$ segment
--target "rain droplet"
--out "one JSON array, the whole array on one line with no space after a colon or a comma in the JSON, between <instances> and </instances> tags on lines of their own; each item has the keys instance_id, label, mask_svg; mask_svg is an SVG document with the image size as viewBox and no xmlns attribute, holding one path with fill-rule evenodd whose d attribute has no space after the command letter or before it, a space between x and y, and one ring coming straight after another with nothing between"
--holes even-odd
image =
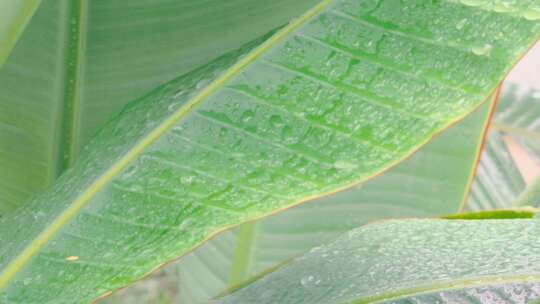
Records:
<instances>
[{"instance_id":1,"label":"rain droplet","mask_svg":"<svg viewBox=\"0 0 540 304\"><path fill-rule=\"evenodd\" d=\"M288 126L284 126L281 133L282 133L281 135L286 144L290 144L294 143L295 139L293 135L294 135L294 133L292 127Z\"/></svg>"},{"instance_id":2,"label":"rain droplet","mask_svg":"<svg viewBox=\"0 0 540 304\"><path fill-rule=\"evenodd\" d=\"M538 7L531 7L527 9L522 13L522 14L525 19L533 21L536 20L540 19L540 8Z\"/></svg>"},{"instance_id":3,"label":"rain droplet","mask_svg":"<svg viewBox=\"0 0 540 304\"><path fill-rule=\"evenodd\" d=\"M45 216L45 213L43 211L39 211L35 214L33 215L35 216L33 216L35 220L37 220Z\"/></svg>"},{"instance_id":4,"label":"rain droplet","mask_svg":"<svg viewBox=\"0 0 540 304\"><path fill-rule=\"evenodd\" d=\"M171 103L167 108L168 111L170 112L174 111L177 105L176 103Z\"/></svg>"},{"instance_id":5,"label":"rain droplet","mask_svg":"<svg viewBox=\"0 0 540 304\"><path fill-rule=\"evenodd\" d=\"M479 56L483 56L488 54L490 53L492 49L492 45L490 44L485 44L482 46L473 47L471 50L473 53Z\"/></svg>"},{"instance_id":6,"label":"rain droplet","mask_svg":"<svg viewBox=\"0 0 540 304\"><path fill-rule=\"evenodd\" d=\"M306 287L310 287L313 283L315 279L315 277L311 275L310 275L302 278L301 281L302 286Z\"/></svg>"},{"instance_id":7,"label":"rain droplet","mask_svg":"<svg viewBox=\"0 0 540 304\"><path fill-rule=\"evenodd\" d=\"M191 184L193 182L194 178L194 176L184 176L181 178L181 182L184 184Z\"/></svg>"},{"instance_id":8,"label":"rain droplet","mask_svg":"<svg viewBox=\"0 0 540 304\"><path fill-rule=\"evenodd\" d=\"M177 98L185 94L185 91L184 90L180 90L174 94L173 97L173 98Z\"/></svg>"},{"instance_id":9,"label":"rain droplet","mask_svg":"<svg viewBox=\"0 0 540 304\"><path fill-rule=\"evenodd\" d=\"M254 118L255 113L253 111L249 110L248 110L243 113L241 118L243 122L247 123L248 122L252 119Z\"/></svg>"},{"instance_id":10,"label":"rain droplet","mask_svg":"<svg viewBox=\"0 0 540 304\"><path fill-rule=\"evenodd\" d=\"M196 89L201 89L207 86L211 81L208 79L204 79L200 81L199 81L196 86Z\"/></svg>"},{"instance_id":11,"label":"rain droplet","mask_svg":"<svg viewBox=\"0 0 540 304\"><path fill-rule=\"evenodd\" d=\"M463 29L467 22L467 19L466 18L461 20L456 24L456 29L460 30Z\"/></svg>"},{"instance_id":12,"label":"rain droplet","mask_svg":"<svg viewBox=\"0 0 540 304\"><path fill-rule=\"evenodd\" d=\"M508 2L496 2L498 3L494 3L494 11L502 13L506 12L510 12L513 10L512 3Z\"/></svg>"},{"instance_id":13,"label":"rain droplet","mask_svg":"<svg viewBox=\"0 0 540 304\"><path fill-rule=\"evenodd\" d=\"M485 4L486 0L461 0L461 3L470 6L480 6L484 4Z\"/></svg>"},{"instance_id":14,"label":"rain droplet","mask_svg":"<svg viewBox=\"0 0 540 304\"><path fill-rule=\"evenodd\" d=\"M194 226L195 223L193 219L184 219L180 224L178 228L181 230L188 229L193 226Z\"/></svg>"},{"instance_id":15,"label":"rain droplet","mask_svg":"<svg viewBox=\"0 0 540 304\"><path fill-rule=\"evenodd\" d=\"M355 164L350 162L344 161L337 161L334 163L334 167L337 169L346 170L352 170L357 169L358 166Z\"/></svg>"},{"instance_id":16,"label":"rain droplet","mask_svg":"<svg viewBox=\"0 0 540 304\"><path fill-rule=\"evenodd\" d=\"M271 125L275 128L278 128L282 126L283 126L283 122L282 118L278 115L273 115L270 117L270 121Z\"/></svg>"}]
</instances>

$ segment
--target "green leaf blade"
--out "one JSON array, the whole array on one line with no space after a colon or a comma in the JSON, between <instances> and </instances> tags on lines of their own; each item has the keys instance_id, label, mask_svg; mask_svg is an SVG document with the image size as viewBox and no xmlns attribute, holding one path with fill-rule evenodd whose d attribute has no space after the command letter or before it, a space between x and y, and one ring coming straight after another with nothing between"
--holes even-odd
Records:
<instances>
[{"instance_id":1,"label":"green leaf blade","mask_svg":"<svg viewBox=\"0 0 540 304\"><path fill-rule=\"evenodd\" d=\"M22 1L4 1L0 2L0 68L2 66L10 54L14 46L31 18L41 2L41 0L26 0Z\"/></svg>"},{"instance_id":2,"label":"green leaf blade","mask_svg":"<svg viewBox=\"0 0 540 304\"><path fill-rule=\"evenodd\" d=\"M402 220L376 223L353 230L330 244L318 247L267 276L223 299L218 303L250 303L255 300L260 303L379 303L408 303L417 299L428 302L430 298L444 299L446 294L457 298L468 293L474 294L474 289L495 293L496 289L530 290L531 299L540 296L536 291L540 283L540 270L537 257L538 243L528 241L539 233L540 224L535 220L448 221L444 220ZM517 293L509 303L524 303ZM445 303L453 303L446 297ZM513 246L507 246L511 241ZM525 291L522 296L528 296Z\"/></svg>"},{"instance_id":3,"label":"green leaf blade","mask_svg":"<svg viewBox=\"0 0 540 304\"><path fill-rule=\"evenodd\" d=\"M364 27L357 22L338 19L332 10L349 1L324 1L258 46L259 42L156 89L128 107L90 143L76 165L62 176L53 188L0 223L0 241L8 246L0 248L0 287L7 290L7 302L67 300L87 301L139 278L159 265L187 252L217 232L234 225L282 210L295 204L357 184L400 162L453 122L458 121L488 98L505 73L538 35L540 24L519 18L510 20L504 15L486 13L503 25L518 29L524 44L515 44L515 37L502 37L492 41L492 52L479 54L424 42L414 51L406 47L418 43L417 39L396 32L391 28L372 31L380 36L373 41L381 46L368 60L361 62L347 54L338 54L330 48L320 48L305 39L306 35L325 34L314 38L343 47L354 47L348 35L362 35ZM426 10L441 8L449 14L463 7L425 1ZM351 66L341 73L330 71L322 64L335 58L337 66ZM410 68L413 61L418 62L417 77L404 77L402 69ZM310 64L301 68L293 58L303 54ZM421 14L409 17L411 23L426 19ZM393 8L382 7L374 13L389 14ZM372 46L358 45L359 53L367 53ZM445 19L443 12L430 26ZM344 32L331 30L345 23ZM361 79L364 73L371 73L372 79ZM42 277L32 275L36 270ZM395 66L384 63L391 60Z\"/></svg>"},{"instance_id":4,"label":"green leaf blade","mask_svg":"<svg viewBox=\"0 0 540 304\"><path fill-rule=\"evenodd\" d=\"M257 2L250 0L187 2L133 0L128 3L124 1L94 1L44 0L0 72L0 125L2 129L0 143L0 163L3 169L0 173L0 214L4 214L27 202L30 197L51 185L54 180L77 159L81 150L102 126L127 103L154 88L194 69L284 24L310 7L316 0ZM20 4L25 1L3 1L8 5Z\"/></svg>"},{"instance_id":5,"label":"green leaf blade","mask_svg":"<svg viewBox=\"0 0 540 304\"><path fill-rule=\"evenodd\" d=\"M2 181L0 188L0 214L5 215L8 211L13 210L38 191L42 190L52 183L59 173L55 165L58 159L57 136L61 119L62 107L61 101L63 97L62 79L52 76L61 75L63 70L63 61L57 56L62 49L64 35L62 16L59 12L63 3L55 0L48 5L42 5L36 12L10 57L0 70L0 162L2 169L0 173ZM35 42L48 41L41 47L35 47ZM57 30L54 32L43 32L47 26ZM31 90L27 85L31 84Z\"/></svg>"},{"instance_id":6,"label":"green leaf blade","mask_svg":"<svg viewBox=\"0 0 540 304\"><path fill-rule=\"evenodd\" d=\"M237 279L232 276L231 268L249 269L242 278L242 284L325 242L329 242L349 230L372 221L388 218L413 217L432 217L456 212L468 191L468 182L476 164L476 156L481 145L490 111L494 105L492 101L483 105L480 109L430 142L407 160L379 176L361 185L328 197L324 197L261 220L244 224L238 229L221 234L206 243L194 252L176 262L166 266L164 270L106 299L104 303L114 303L113 299L123 303L129 303L131 294L147 294L149 299L139 301L152 304L152 286L164 276L177 285L178 289L170 294L183 304L205 303L225 290L236 287ZM245 248L243 239L238 230L245 226L253 226L256 238L249 248ZM243 255L249 255L250 259L243 259ZM435 172L434 165L438 168Z\"/></svg>"}]
</instances>

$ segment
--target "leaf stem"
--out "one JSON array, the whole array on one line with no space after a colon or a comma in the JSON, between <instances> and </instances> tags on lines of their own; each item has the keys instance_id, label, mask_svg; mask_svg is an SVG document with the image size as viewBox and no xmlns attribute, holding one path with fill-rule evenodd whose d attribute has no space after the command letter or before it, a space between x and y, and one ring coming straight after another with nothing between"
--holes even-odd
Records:
<instances>
[{"instance_id":1,"label":"leaf stem","mask_svg":"<svg viewBox=\"0 0 540 304\"><path fill-rule=\"evenodd\" d=\"M257 222L247 222L249 223L242 224L239 228L237 243L231 266L229 278L229 287L234 286L244 281L248 273L248 269L249 269L252 258L252 253L255 241L256 236Z\"/></svg>"}]
</instances>

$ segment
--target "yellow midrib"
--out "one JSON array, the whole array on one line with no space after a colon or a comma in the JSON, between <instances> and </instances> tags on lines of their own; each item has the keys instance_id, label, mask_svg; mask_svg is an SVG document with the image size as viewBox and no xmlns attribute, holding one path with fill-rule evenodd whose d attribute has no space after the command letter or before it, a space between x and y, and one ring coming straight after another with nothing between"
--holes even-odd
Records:
<instances>
[{"instance_id":1,"label":"yellow midrib","mask_svg":"<svg viewBox=\"0 0 540 304\"><path fill-rule=\"evenodd\" d=\"M293 31L302 25L307 21L321 12L335 0L323 0L299 18L292 20L289 24L248 54L188 101L181 108L166 119L146 137L139 142L93 183L80 195L76 198L68 208L63 212L42 232L31 242L10 262L0 275L0 289L4 288L7 284L18 272L39 250L43 246L72 218L88 203L95 194L107 184L133 160L137 157L149 146L163 134L175 125L190 112L192 108L203 101L230 79L236 75L244 68Z\"/></svg>"}]
</instances>

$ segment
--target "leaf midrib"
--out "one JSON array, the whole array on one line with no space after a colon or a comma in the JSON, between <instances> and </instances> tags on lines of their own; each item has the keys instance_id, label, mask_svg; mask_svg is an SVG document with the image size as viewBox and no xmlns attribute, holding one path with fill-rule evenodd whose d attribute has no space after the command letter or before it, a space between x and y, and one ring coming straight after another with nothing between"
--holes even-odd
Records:
<instances>
[{"instance_id":1,"label":"leaf midrib","mask_svg":"<svg viewBox=\"0 0 540 304\"><path fill-rule=\"evenodd\" d=\"M143 139L132 148L74 200L71 205L54 220L50 225L25 247L17 257L11 261L0 275L0 289L2 289L18 272L69 220L76 215L79 210L84 207L99 190L105 186L133 160L162 135L184 118L191 110L194 107L220 88L230 79L242 71L248 65L263 54L274 45L286 37L290 33L321 12L334 1L332 0L322 0L310 10L300 17L294 20L270 38L237 62L220 76L203 89L196 95L189 100L179 109L162 122ZM67 99L74 102L78 99Z\"/></svg>"},{"instance_id":2,"label":"leaf midrib","mask_svg":"<svg viewBox=\"0 0 540 304\"><path fill-rule=\"evenodd\" d=\"M435 284L426 285L409 288L405 288L400 290L384 293L376 296L372 296L361 299L349 301L341 304L363 304L380 303L380 302L406 298L423 294L427 294L437 292L485 286L496 286L515 283L527 283L540 281L540 274L527 275L521 274L522 275L496 276L487 276L448 281Z\"/></svg>"},{"instance_id":3,"label":"leaf midrib","mask_svg":"<svg viewBox=\"0 0 540 304\"><path fill-rule=\"evenodd\" d=\"M72 166L77 156L80 121L81 93L84 74L84 51L86 42L88 9L86 0L67 0L62 3L63 17L65 18L62 30L64 48L60 55L64 58L60 63L63 75L59 90L61 99L58 106L58 111L59 115L56 128L57 132L51 164L51 182L53 181L68 168Z\"/></svg>"},{"instance_id":4,"label":"leaf midrib","mask_svg":"<svg viewBox=\"0 0 540 304\"><path fill-rule=\"evenodd\" d=\"M252 262L253 257L253 253L258 232L258 222L250 222L243 224L239 227L238 236L236 243L236 246L232 260L228 283L228 287L231 287L241 283L245 280Z\"/></svg>"}]
</instances>

